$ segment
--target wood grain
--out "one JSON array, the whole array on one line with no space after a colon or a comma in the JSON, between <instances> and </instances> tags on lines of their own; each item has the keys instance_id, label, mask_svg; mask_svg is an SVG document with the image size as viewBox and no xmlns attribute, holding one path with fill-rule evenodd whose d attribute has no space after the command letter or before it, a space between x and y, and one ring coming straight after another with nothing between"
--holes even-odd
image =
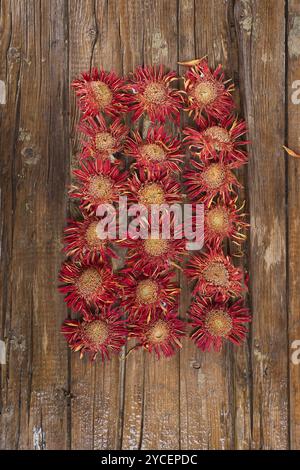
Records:
<instances>
[{"instance_id":1,"label":"wood grain","mask_svg":"<svg viewBox=\"0 0 300 470\"><path fill-rule=\"evenodd\" d=\"M32 0L0 0L0 53L1 263L1 306L0 339L6 343L6 364L1 366L0 421L0 448L8 449L300 449L300 365L291 363L292 343L300 339L299 252L299 160L283 156L283 143L300 152L299 130L300 108L291 99L293 81L300 80L300 9L298 0ZM235 95L239 110L248 122L250 141L249 167L237 172L246 187L239 197L246 197L251 227L246 257L241 263L250 271L249 303L253 313L253 322L248 341L240 350L228 345L221 354L203 354L186 338L182 352L171 360L158 362L140 350L104 365L90 363L69 352L59 333L60 324L68 314L56 287L61 260L61 236L67 214L73 211L67 197L67 186L80 149L80 137L75 129L80 118L69 83L82 71L98 65L125 75L138 65L163 62L167 67L183 72L176 62L207 55L211 65L223 63L227 76L233 78L237 88ZM183 276L179 276L182 291L180 315L185 318L190 300L190 290Z\"/></svg>"}]
</instances>

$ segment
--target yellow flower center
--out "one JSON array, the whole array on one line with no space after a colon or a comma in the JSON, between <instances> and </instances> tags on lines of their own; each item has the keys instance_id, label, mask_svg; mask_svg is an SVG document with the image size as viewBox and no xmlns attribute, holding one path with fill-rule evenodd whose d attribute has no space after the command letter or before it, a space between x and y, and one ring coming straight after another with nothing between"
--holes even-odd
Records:
<instances>
[{"instance_id":1,"label":"yellow flower center","mask_svg":"<svg viewBox=\"0 0 300 470\"><path fill-rule=\"evenodd\" d=\"M144 241L144 246L145 252L149 255L154 257L159 256L165 254L168 250L168 244L167 240L163 239L148 239Z\"/></svg>"},{"instance_id":2,"label":"yellow flower center","mask_svg":"<svg viewBox=\"0 0 300 470\"><path fill-rule=\"evenodd\" d=\"M197 84L194 90L194 95L199 104L200 105L205 106L211 104L216 99L218 95L218 91L217 86L213 83L209 81L204 81Z\"/></svg>"},{"instance_id":3,"label":"yellow flower center","mask_svg":"<svg viewBox=\"0 0 300 470\"><path fill-rule=\"evenodd\" d=\"M230 316L227 312L220 310L213 310L208 313L205 320L205 324L206 328L211 335L218 337L225 337L229 334L232 329L233 324Z\"/></svg>"},{"instance_id":4,"label":"yellow flower center","mask_svg":"<svg viewBox=\"0 0 300 470\"><path fill-rule=\"evenodd\" d=\"M113 185L112 180L108 177L100 175L96 176L95 176L90 179L89 190L89 194L93 197L97 199L105 199L105 201L109 201L112 199L113 195Z\"/></svg>"},{"instance_id":5,"label":"yellow flower center","mask_svg":"<svg viewBox=\"0 0 300 470\"><path fill-rule=\"evenodd\" d=\"M208 211L207 218L207 224L208 228L217 233L222 234L227 232L229 228L229 219L227 211L222 207L217 207Z\"/></svg>"},{"instance_id":6,"label":"yellow flower center","mask_svg":"<svg viewBox=\"0 0 300 470\"><path fill-rule=\"evenodd\" d=\"M140 203L145 205L158 204L163 204L165 201L165 194L163 189L162 186L156 183L147 183L139 192L139 201Z\"/></svg>"},{"instance_id":7,"label":"yellow flower center","mask_svg":"<svg viewBox=\"0 0 300 470\"><path fill-rule=\"evenodd\" d=\"M78 279L76 283L79 292L82 297L86 299L90 299L97 293L99 289L102 285L102 278L99 272L94 268L86 268L82 273Z\"/></svg>"},{"instance_id":8,"label":"yellow flower center","mask_svg":"<svg viewBox=\"0 0 300 470\"><path fill-rule=\"evenodd\" d=\"M212 189L216 189L222 185L225 179L225 173L224 169L220 164L216 163L215 164L211 164L208 168L204 170L201 176L203 181L205 181L208 187Z\"/></svg>"},{"instance_id":9,"label":"yellow flower center","mask_svg":"<svg viewBox=\"0 0 300 470\"><path fill-rule=\"evenodd\" d=\"M229 132L225 129L219 126L212 126L204 131L204 135L212 140L212 144L216 150L220 151L222 148L222 144L226 143L230 143L231 140Z\"/></svg>"},{"instance_id":10,"label":"yellow flower center","mask_svg":"<svg viewBox=\"0 0 300 470\"><path fill-rule=\"evenodd\" d=\"M203 271L203 276L208 282L213 284L217 286L227 287L229 283L229 274L226 268L222 262L211 262Z\"/></svg>"},{"instance_id":11,"label":"yellow flower center","mask_svg":"<svg viewBox=\"0 0 300 470\"><path fill-rule=\"evenodd\" d=\"M155 303L158 297L158 287L157 283L151 280L145 279L147 280L140 281L137 286L136 295L137 301L141 304L150 304Z\"/></svg>"},{"instance_id":12,"label":"yellow flower center","mask_svg":"<svg viewBox=\"0 0 300 470\"><path fill-rule=\"evenodd\" d=\"M108 328L106 323L100 320L94 320L90 322L83 322L82 324L82 328L85 338L91 343L96 346L99 345L103 344L108 337Z\"/></svg>"},{"instance_id":13,"label":"yellow flower center","mask_svg":"<svg viewBox=\"0 0 300 470\"><path fill-rule=\"evenodd\" d=\"M98 221L94 221L88 226L85 237L86 239L87 245L91 248L95 248L99 247L99 248L103 246L104 240L101 240L98 235L97 230Z\"/></svg>"},{"instance_id":14,"label":"yellow flower center","mask_svg":"<svg viewBox=\"0 0 300 470\"><path fill-rule=\"evenodd\" d=\"M113 94L108 85L107 85L101 81L94 81L92 82L91 83L91 87L94 98L96 101L100 109L102 109L109 105L112 102Z\"/></svg>"},{"instance_id":15,"label":"yellow flower center","mask_svg":"<svg viewBox=\"0 0 300 470\"><path fill-rule=\"evenodd\" d=\"M166 89L164 85L160 83L155 82L151 82L153 83L148 84L145 89L143 95L146 100L147 101L152 104L161 104L165 102L166 98Z\"/></svg>"},{"instance_id":16,"label":"yellow flower center","mask_svg":"<svg viewBox=\"0 0 300 470\"><path fill-rule=\"evenodd\" d=\"M169 334L169 329L168 325L165 321L161 320L158 320L153 326L150 330L148 334L149 341L153 343L161 343L165 341L168 338Z\"/></svg>"},{"instance_id":17,"label":"yellow flower center","mask_svg":"<svg viewBox=\"0 0 300 470\"><path fill-rule=\"evenodd\" d=\"M141 147L141 153L143 157L151 161L162 161L164 160L166 156L166 152L164 150L160 145L156 144L146 144Z\"/></svg>"},{"instance_id":18,"label":"yellow flower center","mask_svg":"<svg viewBox=\"0 0 300 470\"><path fill-rule=\"evenodd\" d=\"M105 151L111 153L115 152L114 151L115 143L115 138L108 132L101 132L96 135L96 137L95 142L97 150L101 151Z\"/></svg>"}]
</instances>

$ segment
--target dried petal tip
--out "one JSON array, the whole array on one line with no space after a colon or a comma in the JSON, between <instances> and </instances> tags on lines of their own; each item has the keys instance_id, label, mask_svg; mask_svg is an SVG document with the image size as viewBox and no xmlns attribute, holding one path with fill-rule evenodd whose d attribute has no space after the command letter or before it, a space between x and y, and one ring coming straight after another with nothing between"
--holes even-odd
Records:
<instances>
[{"instance_id":1,"label":"dried petal tip","mask_svg":"<svg viewBox=\"0 0 300 470\"><path fill-rule=\"evenodd\" d=\"M183 66L192 67L199 64L203 61L203 59L207 58L207 54L200 59L194 59L189 61L177 62L178 64Z\"/></svg>"},{"instance_id":2,"label":"dried petal tip","mask_svg":"<svg viewBox=\"0 0 300 470\"><path fill-rule=\"evenodd\" d=\"M289 154L287 155L289 155L296 158L300 158L300 154L299 154L294 151L283 145L284 150Z\"/></svg>"}]
</instances>

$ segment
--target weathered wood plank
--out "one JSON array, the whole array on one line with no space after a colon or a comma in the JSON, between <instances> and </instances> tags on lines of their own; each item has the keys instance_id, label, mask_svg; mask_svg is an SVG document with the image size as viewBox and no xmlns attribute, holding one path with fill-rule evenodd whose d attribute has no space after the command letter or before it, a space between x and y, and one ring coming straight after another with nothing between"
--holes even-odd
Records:
<instances>
[{"instance_id":1,"label":"weathered wood plank","mask_svg":"<svg viewBox=\"0 0 300 470\"><path fill-rule=\"evenodd\" d=\"M299 182L300 174L300 161L287 156L288 164L288 247L289 263L288 267L289 291L289 302L288 306L289 320L289 349L288 354L292 355L293 351L296 356L294 360L290 362L290 434L291 441L290 444L292 449L300 449L300 364L296 362L299 358L299 353L295 349L299 351L300 329L300 298L299 294L300 272L298 260L300 256L299 237L299 224L300 202ZM288 54L286 58L288 67L287 86L287 102L288 116L287 145L299 153L300 149L299 129L300 123L300 96L299 92L300 86L300 7L299 1L291 0L288 4L289 9L288 14L288 45Z\"/></svg>"},{"instance_id":2,"label":"weathered wood plank","mask_svg":"<svg viewBox=\"0 0 300 470\"><path fill-rule=\"evenodd\" d=\"M1 47L1 77L7 85L7 104L0 108L2 133L1 146L3 197L1 206L2 230L2 257L3 289L2 334L7 344L7 365L1 368L1 403L3 422L1 429L1 446L8 448L28 449L35 448L58 449L68 447L66 392L68 387L67 370L67 355L63 340L58 333L64 308L62 300L56 289L58 269L62 258L60 252L61 226L65 217L66 200L65 191L67 174L66 167L68 156L68 135L66 131L66 98L64 86L66 79L65 11L64 2L57 0L52 2L18 1L1 2L1 16L4 48Z\"/></svg>"},{"instance_id":3,"label":"weathered wood plank","mask_svg":"<svg viewBox=\"0 0 300 470\"><path fill-rule=\"evenodd\" d=\"M242 0L236 3L235 17L238 34L240 61L240 81L243 87L245 114L252 142L248 169L248 184L251 228L250 235L250 287L253 316L251 357L253 378L252 391L252 448L283 449L288 447L288 393L287 372L288 368L287 349L286 273L286 260L285 163L282 150L285 134L285 47L285 1L265 0L253 2Z\"/></svg>"}]
</instances>

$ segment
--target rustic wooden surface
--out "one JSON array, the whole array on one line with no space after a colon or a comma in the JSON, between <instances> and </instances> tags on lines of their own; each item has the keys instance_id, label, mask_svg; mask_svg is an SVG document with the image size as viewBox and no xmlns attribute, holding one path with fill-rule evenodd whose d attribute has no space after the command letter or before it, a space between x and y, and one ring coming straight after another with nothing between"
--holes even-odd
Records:
<instances>
[{"instance_id":1,"label":"rustic wooden surface","mask_svg":"<svg viewBox=\"0 0 300 470\"><path fill-rule=\"evenodd\" d=\"M0 338L6 345L6 365L1 365L0 422L0 448L9 449L300 449L300 366L291 363L292 343L300 338L300 269L299 265L300 161L283 155L282 143L300 152L300 106L292 102L293 83L300 78L300 0L0 0L0 44L1 272L1 309ZM70 81L81 71L97 65L126 74L139 64L161 63L181 72L176 62L206 55L213 66L221 62L237 85L236 97L249 126L249 136L252 141L249 167L238 174L244 182L251 225L246 261L251 277L249 301L254 317L248 342L238 350L228 345L221 354L202 354L186 339L182 353L168 361L159 362L140 351L104 365L93 365L69 353L59 332L60 324L68 313L56 288L61 260L61 235L69 208L66 188L70 180L70 168L79 148L76 126L78 119L74 97L69 88ZM190 294L182 278L181 316L185 316Z\"/></svg>"}]
</instances>

